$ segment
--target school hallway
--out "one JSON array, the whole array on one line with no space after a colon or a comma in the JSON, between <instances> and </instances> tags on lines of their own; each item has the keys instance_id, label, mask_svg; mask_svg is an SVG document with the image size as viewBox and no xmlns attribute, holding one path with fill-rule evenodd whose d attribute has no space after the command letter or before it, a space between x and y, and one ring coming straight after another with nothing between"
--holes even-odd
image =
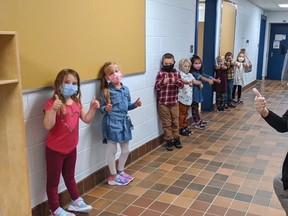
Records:
<instances>
[{"instance_id":1,"label":"school hallway","mask_svg":"<svg viewBox=\"0 0 288 216\"><path fill-rule=\"evenodd\" d=\"M281 169L287 150L288 133L280 134L267 124L254 109L254 94L251 88L256 87L266 99L268 108L281 116L288 108L288 88L282 85L280 81L264 80L251 85L242 93L244 102L233 109L229 108L225 113L211 112L202 112L203 119L209 122L205 130L196 129L192 126L193 134L189 137L182 137L183 149L175 149L170 152L166 150L165 145L158 148L128 166L125 171L136 178L128 186L109 186L106 181L99 185L83 196L85 200L93 206L91 214L76 214L83 216L91 215L112 216L116 215L143 216L217 216L284 216L285 214L273 190L273 178Z\"/></svg>"}]
</instances>

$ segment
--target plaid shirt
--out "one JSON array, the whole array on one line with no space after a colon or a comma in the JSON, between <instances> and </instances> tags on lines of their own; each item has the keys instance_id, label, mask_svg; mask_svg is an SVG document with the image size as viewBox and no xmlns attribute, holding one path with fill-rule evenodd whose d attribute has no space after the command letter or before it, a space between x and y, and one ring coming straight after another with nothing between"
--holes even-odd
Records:
<instances>
[{"instance_id":1,"label":"plaid shirt","mask_svg":"<svg viewBox=\"0 0 288 216\"><path fill-rule=\"evenodd\" d=\"M179 72L175 70L176 71L167 72L160 70L157 75L156 80L155 87L157 91L157 101L159 104L170 105L174 105L178 103L178 88L183 88L184 84L182 83L181 78ZM168 77L168 82L167 84L163 84L163 80ZM173 77L175 80L174 84L173 82Z\"/></svg>"},{"instance_id":2,"label":"plaid shirt","mask_svg":"<svg viewBox=\"0 0 288 216\"><path fill-rule=\"evenodd\" d=\"M228 80L233 79L234 79L234 68L235 62L233 61L225 61L225 65L227 66L227 78Z\"/></svg>"}]
</instances>

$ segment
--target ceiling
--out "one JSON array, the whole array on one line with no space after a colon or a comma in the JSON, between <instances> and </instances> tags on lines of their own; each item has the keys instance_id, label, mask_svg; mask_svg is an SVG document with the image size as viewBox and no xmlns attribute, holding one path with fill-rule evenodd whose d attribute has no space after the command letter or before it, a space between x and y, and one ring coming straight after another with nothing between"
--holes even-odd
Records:
<instances>
[{"instance_id":1,"label":"ceiling","mask_svg":"<svg viewBox=\"0 0 288 216\"><path fill-rule=\"evenodd\" d=\"M281 12L288 12L288 8L282 8L277 5L280 4L287 4L288 2L287 0L248 0L251 2L261 8L265 11L270 11L270 12L274 11Z\"/></svg>"}]
</instances>

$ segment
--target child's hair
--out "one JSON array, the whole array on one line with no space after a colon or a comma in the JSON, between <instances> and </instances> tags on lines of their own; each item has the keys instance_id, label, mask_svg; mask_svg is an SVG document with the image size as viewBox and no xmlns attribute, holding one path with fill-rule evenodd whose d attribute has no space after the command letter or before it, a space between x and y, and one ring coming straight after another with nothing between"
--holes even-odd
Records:
<instances>
[{"instance_id":1,"label":"child's hair","mask_svg":"<svg viewBox=\"0 0 288 216\"><path fill-rule=\"evenodd\" d=\"M78 92L75 94L71 96L71 99L77 103L81 103L81 96L80 83L80 79L79 75L76 71L72 69L66 68L67 69L63 69L58 73L54 82L54 98L56 94L62 102L64 104L66 103L66 99L65 98L61 93L61 88L64 80L69 73L77 79Z\"/></svg>"},{"instance_id":2,"label":"child's hair","mask_svg":"<svg viewBox=\"0 0 288 216\"><path fill-rule=\"evenodd\" d=\"M101 92L103 93L107 104L110 103L111 103L110 100L110 96L109 87L108 89L109 84L107 80L106 79L106 73L105 73L108 67L112 65L116 65L118 64L112 61L108 61L107 63L106 61L100 69L101 79Z\"/></svg>"},{"instance_id":3,"label":"child's hair","mask_svg":"<svg viewBox=\"0 0 288 216\"><path fill-rule=\"evenodd\" d=\"M189 59L183 58L185 59L181 59L179 62L179 68L180 68L185 64L183 63L188 63L191 67L191 61Z\"/></svg>"},{"instance_id":4,"label":"child's hair","mask_svg":"<svg viewBox=\"0 0 288 216\"><path fill-rule=\"evenodd\" d=\"M165 53L162 57L161 64L163 64L164 59L173 59L174 63L175 61L175 59L173 54L169 53Z\"/></svg>"},{"instance_id":5,"label":"child's hair","mask_svg":"<svg viewBox=\"0 0 288 216\"><path fill-rule=\"evenodd\" d=\"M198 70L197 71L201 73L203 69L203 64L202 60L199 56L195 55L193 55L191 59L191 69L197 70L193 67L194 62L198 60L198 62L199 60L201 64L201 68Z\"/></svg>"},{"instance_id":6,"label":"child's hair","mask_svg":"<svg viewBox=\"0 0 288 216\"><path fill-rule=\"evenodd\" d=\"M228 56L234 57L233 56L232 52L226 52L225 56L225 60Z\"/></svg>"},{"instance_id":7,"label":"child's hair","mask_svg":"<svg viewBox=\"0 0 288 216\"><path fill-rule=\"evenodd\" d=\"M218 59L224 59L224 56L220 55L218 55L215 60L215 65L220 65L218 63Z\"/></svg>"}]
</instances>

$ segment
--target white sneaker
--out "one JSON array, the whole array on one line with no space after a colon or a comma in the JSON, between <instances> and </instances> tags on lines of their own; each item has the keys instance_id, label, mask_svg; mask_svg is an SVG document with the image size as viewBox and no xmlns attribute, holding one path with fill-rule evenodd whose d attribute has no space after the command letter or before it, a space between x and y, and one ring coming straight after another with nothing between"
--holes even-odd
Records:
<instances>
[{"instance_id":1,"label":"white sneaker","mask_svg":"<svg viewBox=\"0 0 288 216\"><path fill-rule=\"evenodd\" d=\"M59 207L53 212L55 213L52 213L52 216L74 216L76 215L70 212L65 211L63 208Z\"/></svg>"},{"instance_id":2,"label":"white sneaker","mask_svg":"<svg viewBox=\"0 0 288 216\"><path fill-rule=\"evenodd\" d=\"M75 200L71 202L68 208L69 211L73 211L78 212L87 213L91 211L92 210L92 206L86 204L82 198L80 197Z\"/></svg>"}]
</instances>

